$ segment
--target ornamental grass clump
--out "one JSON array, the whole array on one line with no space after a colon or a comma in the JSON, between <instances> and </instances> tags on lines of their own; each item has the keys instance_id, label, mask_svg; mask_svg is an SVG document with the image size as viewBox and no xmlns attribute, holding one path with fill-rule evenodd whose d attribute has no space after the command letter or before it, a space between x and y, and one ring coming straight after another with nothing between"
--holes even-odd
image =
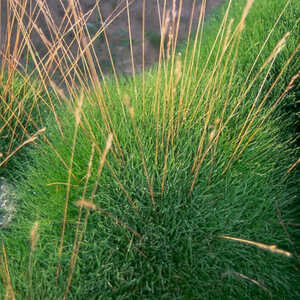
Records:
<instances>
[{"instance_id":1,"label":"ornamental grass clump","mask_svg":"<svg viewBox=\"0 0 300 300\"><path fill-rule=\"evenodd\" d=\"M292 118L287 114L285 100L296 103L295 86L299 79L299 46L297 39L300 6L293 1L228 1L205 21L206 1L194 1L190 21L200 5L198 24L190 25L186 41L179 46L178 37L183 1L164 1L160 11L160 52L157 64L146 70L144 58L137 74L133 46L130 1L122 1L104 23L99 2L92 9L98 11L102 26L92 36L78 1L71 1L65 11L67 25L63 28L56 26L49 16L46 4L38 3L37 8L44 17L52 33L51 42L39 31L49 53L41 58L35 53L27 30L37 30L33 16L29 17L29 29L24 28L21 18L17 18L28 53L32 58L36 71L31 76L37 78L47 116L41 119L35 111L29 121L34 130L27 137L26 154L22 160L16 159L15 168L9 172L17 193L17 213L8 230L0 231L2 246L0 261L1 278L0 295L12 298L139 299L223 299L228 298L263 299L296 299L300 294L298 279L299 258L295 237L298 233L293 214L297 192L297 149L294 145ZM97 57L94 42L100 35L110 51L107 27L121 13L127 14L131 69L132 77L118 76L111 56L112 73L105 76ZM71 32L77 53L65 44L63 35ZM14 15L22 15L22 7L11 0ZM142 15L144 21L148 1L142 1ZM147 30L143 21L142 41ZM142 56L148 54L142 42ZM13 153L8 159L12 161L17 154ZM37 111L41 104L33 102Z\"/></svg>"}]
</instances>

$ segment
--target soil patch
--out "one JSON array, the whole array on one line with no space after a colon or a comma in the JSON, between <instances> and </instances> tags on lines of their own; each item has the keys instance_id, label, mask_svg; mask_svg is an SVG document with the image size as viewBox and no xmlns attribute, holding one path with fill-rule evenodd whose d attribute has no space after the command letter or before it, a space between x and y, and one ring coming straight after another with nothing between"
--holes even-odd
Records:
<instances>
[{"instance_id":1,"label":"soil patch","mask_svg":"<svg viewBox=\"0 0 300 300\"><path fill-rule=\"evenodd\" d=\"M143 1L145 5L145 66L149 66L155 63L158 59L161 34L161 22L163 11L164 1L152 0L135 0L131 1L119 0L105 0L101 1L89 0L73 1L77 3L76 10L86 24L91 36L95 35L104 23L112 58L117 72L125 74L132 74L132 68L130 49L130 40L128 27L128 16L126 8L128 2L130 6L130 21L135 71L139 72L142 66L143 16ZM2 59L8 59L7 55L3 58L4 48L9 41L13 52L17 33L17 26L20 26L20 21L15 20L15 27L12 32L10 41L8 36L7 18L12 18L11 13L17 10L21 13L26 11L21 25L30 34L31 46L40 59L45 61L49 55L49 45L55 45L58 38L63 38L64 45L70 48L73 58L69 58L72 62L80 56L78 45L73 41L76 28L72 22L72 17L66 18L66 10L70 16L71 12L68 0L61 0L41 1L33 0L29 1L25 11L21 6L10 4L23 1L13 1L1 0L1 35L0 46L2 50ZM193 20L193 29L195 29L198 21L202 1L184 0L181 12L180 30L178 36L178 42L185 39L189 30L190 19ZM111 72L111 61L103 32L94 40L93 45L95 61L99 62L104 73ZM19 43L19 63L24 66L29 63L25 58L25 50L28 46L24 41ZM206 15L225 0L206 0ZM172 17L173 1L168 0L166 7ZM49 24L55 26L60 36L54 36ZM179 14L179 0L176 0L175 12ZM40 35L45 35L48 42L48 47ZM29 19L34 19L37 27L33 26ZM194 2L195 6L193 17L191 14Z\"/></svg>"}]
</instances>

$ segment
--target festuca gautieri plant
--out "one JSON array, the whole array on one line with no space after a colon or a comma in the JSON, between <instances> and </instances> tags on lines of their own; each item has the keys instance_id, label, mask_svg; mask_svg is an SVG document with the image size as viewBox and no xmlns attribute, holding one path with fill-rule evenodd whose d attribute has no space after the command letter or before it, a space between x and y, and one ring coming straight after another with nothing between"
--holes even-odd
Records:
<instances>
[{"instance_id":1,"label":"festuca gautieri plant","mask_svg":"<svg viewBox=\"0 0 300 300\"><path fill-rule=\"evenodd\" d=\"M296 101L295 87L299 77L299 40L299 4L294 1L227 1L207 17L205 1L191 1L190 19L185 42L180 45L178 40L184 1L157 1L160 24L158 63L148 69L145 64L147 31L146 22L149 1L116 1L113 13L104 18L102 2L96 2L88 12L83 11L79 1L71 1L65 6L63 26L59 26L51 16L47 2L9 1L12 20L20 32L19 38L24 48L23 68L16 66L11 74L18 73L22 83L29 83L31 96L14 97L14 104L5 104L2 119L7 125L13 117L23 130L25 139L15 141L18 151L8 157L14 163L7 176L15 187L17 211L8 228L1 231L0 294L9 299L45 298L52 299L225 299L229 298L254 299L296 299L299 295L298 278L299 258L294 240L297 233L292 216L297 191L296 186L297 149L292 147L291 120L284 112L284 106ZM126 15L131 76L118 75L110 41L109 28L117 18ZM137 65L132 11L139 4L142 22L140 42L142 55L141 65ZM106 75L97 56L98 37L106 44L112 72ZM34 110L28 119L21 111L16 115L16 107L28 98ZM47 52L41 56L31 37L37 31ZM98 13L100 28L90 31L88 18L91 13ZM38 25L37 13L44 19L51 34L46 34ZM12 90L10 80L2 80L4 90ZM23 128L19 119L29 123ZM44 114L37 113L43 104ZM20 160L16 154L25 153Z\"/></svg>"}]
</instances>

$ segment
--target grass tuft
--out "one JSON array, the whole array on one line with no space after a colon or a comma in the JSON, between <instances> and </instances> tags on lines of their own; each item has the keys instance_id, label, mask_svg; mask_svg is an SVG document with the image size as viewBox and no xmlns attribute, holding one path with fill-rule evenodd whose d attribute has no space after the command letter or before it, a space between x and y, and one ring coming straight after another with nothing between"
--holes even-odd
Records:
<instances>
[{"instance_id":1,"label":"grass tuft","mask_svg":"<svg viewBox=\"0 0 300 300\"><path fill-rule=\"evenodd\" d=\"M180 45L178 39L184 1L163 1L158 8L161 32L154 40L160 50L157 65L145 70L145 40L149 31L146 26L147 1L141 2L142 28L142 66L139 74L134 51L131 7L135 1L121 1L106 19L102 16L101 3L97 2L88 13L82 11L79 1L72 1L66 6L63 24L57 25L48 13L47 3L37 2L35 7L26 1L9 1L11 12L8 19L6 48L2 55L0 122L0 171L15 185L18 209L13 221L6 230L1 230L0 274L3 283L0 287L0 295L8 299L65 299L69 298L80 299L228 299L296 299L300 296L299 281L299 246L296 240L299 230L295 215L299 180L297 166L299 161L294 128L295 114L286 110L297 103L297 85L299 77L299 4L291 0L265 1L227 1L205 20L206 1L201 2L197 24L193 33L193 19L198 3L194 0L186 41ZM109 26L121 14L126 14L132 77L117 75L107 30ZM96 55L98 38L107 45L112 73L106 74ZM30 37L33 32L39 32L46 54L39 53ZM93 31L87 21L91 12L97 12L101 26ZM42 31L37 24L37 11L46 22L50 35ZM24 45L22 53L17 50L20 44Z\"/></svg>"}]
</instances>

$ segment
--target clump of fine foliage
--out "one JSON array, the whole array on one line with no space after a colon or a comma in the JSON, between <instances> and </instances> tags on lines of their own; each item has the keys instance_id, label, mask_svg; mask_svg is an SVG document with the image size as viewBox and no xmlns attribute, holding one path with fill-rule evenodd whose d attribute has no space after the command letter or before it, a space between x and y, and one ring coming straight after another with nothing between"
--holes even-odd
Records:
<instances>
[{"instance_id":1,"label":"clump of fine foliage","mask_svg":"<svg viewBox=\"0 0 300 300\"><path fill-rule=\"evenodd\" d=\"M262 299L296 299L300 296L299 279L299 258L294 239L298 232L293 228L297 181L293 165L297 158L297 149L294 145L293 130L294 114L288 114L287 106L296 104L295 78L299 69L299 48L298 41L300 4L293 1L261 1L254 2L249 12L245 1L238 1L218 9L205 24L176 51L161 38L161 58L156 67L130 79L118 78L96 83L93 90L80 90L67 102L61 103L43 124L46 129L45 138L38 141L36 147L29 151L27 160L18 163L14 173L19 207L15 220L7 231L0 231L11 282L7 281L7 272L3 269L1 273L5 283L0 289L0 295L5 295L10 286L16 297L90 299ZM3 255L0 266L7 265Z\"/></svg>"}]
</instances>

